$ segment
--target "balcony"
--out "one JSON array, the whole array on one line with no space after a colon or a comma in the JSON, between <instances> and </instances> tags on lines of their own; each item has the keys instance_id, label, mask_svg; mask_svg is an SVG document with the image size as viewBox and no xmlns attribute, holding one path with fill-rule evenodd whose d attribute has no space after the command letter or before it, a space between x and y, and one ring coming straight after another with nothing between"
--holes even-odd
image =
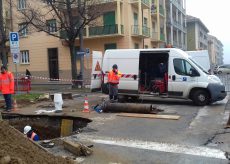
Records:
<instances>
[{"instance_id":1,"label":"balcony","mask_svg":"<svg viewBox=\"0 0 230 164\"><path fill-rule=\"evenodd\" d=\"M109 36L115 36L124 34L124 26L122 25L120 26L121 32L121 34L118 33L118 25L116 24L112 25L98 26L91 27L85 28L84 29L83 34L84 38L100 37ZM60 35L61 39L68 39L67 34L65 30L61 30L63 31L60 31Z\"/></svg>"},{"instance_id":2,"label":"balcony","mask_svg":"<svg viewBox=\"0 0 230 164\"><path fill-rule=\"evenodd\" d=\"M142 37L150 37L150 28L146 27L147 26L142 26L142 33L140 33L140 26L136 25L134 25L130 28L132 28L131 31L132 29L132 34L133 36Z\"/></svg>"},{"instance_id":3,"label":"balcony","mask_svg":"<svg viewBox=\"0 0 230 164\"><path fill-rule=\"evenodd\" d=\"M117 0L98 0L98 4L102 4L106 3L117 2ZM123 0L120 1L123 2Z\"/></svg>"},{"instance_id":4,"label":"balcony","mask_svg":"<svg viewBox=\"0 0 230 164\"><path fill-rule=\"evenodd\" d=\"M157 6L155 6L151 8L151 15L153 16L157 16ZM165 15L164 9L162 5L160 5L159 8L159 12L160 16L164 17Z\"/></svg>"},{"instance_id":5,"label":"balcony","mask_svg":"<svg viewBox=\"0 0 230 164\"><path fill-rule=\"evenodd\" d=\"M137 7L138 7L138 3L141 1L141 5L143 9L149 9L150 7L150 0L134 0L130 0L130 3L136 6Z\"/></svg>"},{"instance_id":6,"label":"balcony","mask_svg":"<svg viewBox=\"0 0 230 164\"><path fill-rule=\"evenodd\" d=\"M89 37L98 36L107 35L111 35L118 34L118 25L116 24L112 25L107 25L101 26L89 27ZM124 28L122 24L121 27L121 34L124 34Z\"/></svg>"},{"instance_id":7,"label":"balcony","mask_svg":"<svg viewBox=\"0 0 230 164\"><path fill-rule=\"evenodd\" d=\"M66 30L61 30L59 33L61 39L68 39L67 33ZM84 28L83 33L84 38L86 35L86 28Z\"/></svg>"},{"instance_id":8,"label":"balcony","mask_svg":"<svg viewBox=\"0 0 230 164\"><path fill-rule=\"evenodd\" d=\"M159 33L155 31L153 33L152 31L151 41L154 42L165 42L165 35L164 34L160 34L160 38L158 38L158 35Z\"/></svg>"}]
</instances>

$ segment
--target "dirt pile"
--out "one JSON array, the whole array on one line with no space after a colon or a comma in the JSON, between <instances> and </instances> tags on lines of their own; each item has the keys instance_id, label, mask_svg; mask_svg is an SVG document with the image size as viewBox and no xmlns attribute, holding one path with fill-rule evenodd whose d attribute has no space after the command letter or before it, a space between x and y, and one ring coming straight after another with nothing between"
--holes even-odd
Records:
<instances>
[{"instance_id":1,"label":"dirt pile","mask_svg":"<svg viewBox=\"0 0 230 164\"><path fill-rule=\"evenodd\" d=\"M2 121L0 121L0 164L71 164L74 162L73 161L59 157L57 157L43 150L24 137L23 134L16 130L12 127L6 122Z\"/></svg>"}]
</instances>

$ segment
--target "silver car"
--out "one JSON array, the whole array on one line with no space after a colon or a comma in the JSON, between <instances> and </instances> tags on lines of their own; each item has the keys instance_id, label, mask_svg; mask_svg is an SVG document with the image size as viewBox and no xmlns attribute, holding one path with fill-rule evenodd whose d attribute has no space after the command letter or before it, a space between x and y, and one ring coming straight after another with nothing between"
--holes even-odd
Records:
<instances>
[{"instance_id":1,"label":"silver car","mask_svg":"<svg viewBox=\"0 0 230 164\"><path fill-rule=\"evenodd\" d=\"M230 64L223 64L225 65L218 66L217 71L218 74L223 74L221 73L226 74L230 74Z\"/></svg>"}]
</instances>

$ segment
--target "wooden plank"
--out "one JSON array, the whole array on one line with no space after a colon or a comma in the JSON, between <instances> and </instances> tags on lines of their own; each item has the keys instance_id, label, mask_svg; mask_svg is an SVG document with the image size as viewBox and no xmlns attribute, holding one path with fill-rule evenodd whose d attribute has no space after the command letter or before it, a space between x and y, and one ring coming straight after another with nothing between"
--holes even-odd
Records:
<instances>
[{"instance_id":1,"label":"wooden plank","mask_svg":"<svg viewBox=\"0 0 230 164\"><path fill-rule=\"evenodd\" d=\"M65 149L74 154L77 156L83 156L81 155L87 156L92 154L93 153L92 149L91 149L86 146L85 146L82 144L75 142L64 140L63 141L63 145Z\"/></svg>"},{"instance_id":2,"label":"wooden plank","mask_svg":"<svg viewBox=\"0 0 230 164\"><path fill-rule=\"evenodd\" d=\"M173 120L177 120L181 117L177 115L167 115L151 114L144 114L128 113L119 113L121 114L117 114L117 116L128 117L144 118L160 119L166 119Z\"/></svg>"},{"instance_id":3,"label":"wooden plank","mask_svg":"<svg viewBox=\"0 0 230 164\"><path fill-rule=\"evenodd\" d=\"M62 119L61 126L61 137L63 137L71 135L73 131L73 120L66 119Z\"/></svg>"}]
</instances>

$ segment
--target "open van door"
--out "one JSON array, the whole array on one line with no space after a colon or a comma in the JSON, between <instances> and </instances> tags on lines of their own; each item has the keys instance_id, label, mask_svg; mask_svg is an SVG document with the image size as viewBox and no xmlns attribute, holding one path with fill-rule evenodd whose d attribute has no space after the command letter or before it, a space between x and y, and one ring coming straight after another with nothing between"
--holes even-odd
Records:
<instances>
[{"instance_id":1,"label":"open van door","mask_svg":"<svg viewBox=\"0 0 230 164\"><path fill-rule=\"evenodd\" d=\"M102 76L102 61L103 57L102 56L102 52L98 51L93 51L92 54L92 65L91 82L91 90L92 92L95 91L101 90Z\"/></svg>"}]
</instances>

